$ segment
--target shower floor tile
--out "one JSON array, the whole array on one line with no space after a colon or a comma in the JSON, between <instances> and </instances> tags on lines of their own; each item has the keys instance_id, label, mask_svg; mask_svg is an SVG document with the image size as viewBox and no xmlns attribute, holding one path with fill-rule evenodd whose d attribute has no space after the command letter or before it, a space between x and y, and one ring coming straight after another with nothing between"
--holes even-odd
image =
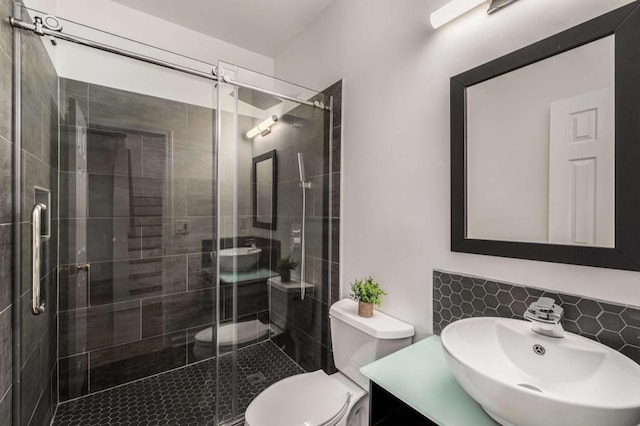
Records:
<instances>
[{"instance_id":1,"label":"shower floor tile","mask_svg":"<svg viewBox=\"0 0 640 426\"><path fill-rule=\"evenodd\" d=\"M216 402L215 358L95 394L59 405L53 425L203 425L214 425ZM241 417L250 403L262 390L281 379L304 372L270 340L238 350L235 354L225 354L220 357L220 373L218 382L220 395L218 406L221 421L229 421Z\"/></svg>"}]
</instances>

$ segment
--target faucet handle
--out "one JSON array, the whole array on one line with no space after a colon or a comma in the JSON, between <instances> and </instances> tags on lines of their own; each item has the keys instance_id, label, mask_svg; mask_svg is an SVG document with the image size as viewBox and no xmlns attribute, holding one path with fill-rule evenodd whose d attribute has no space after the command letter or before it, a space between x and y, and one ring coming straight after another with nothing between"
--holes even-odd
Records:
<instances>
[{"instance_id":1,"label":"faucet handle","mask_svg":"<svg viewBox=\"0 0 640 426\"><path fill-rule=\"evenodd\" d=\"M531 307L535 307L542 312L553 312L555 301L553 298L547 297L540 297L537 301L532 303Z\"/></svg>"},{"instance_id":2,"label":"faucet handle","mask_svg":"<svg viewBox=\"0 0 640 426\"><path fill-rule=\"evenodd\" d=\"M546 297L540 297L537 301L533 302L527 309L524 315L525 319L532 321L539 321L549 323L558 323L561 321L564 311L564 309L555 304L555 300L552 298Z\"/></svg>"}]
</instances>

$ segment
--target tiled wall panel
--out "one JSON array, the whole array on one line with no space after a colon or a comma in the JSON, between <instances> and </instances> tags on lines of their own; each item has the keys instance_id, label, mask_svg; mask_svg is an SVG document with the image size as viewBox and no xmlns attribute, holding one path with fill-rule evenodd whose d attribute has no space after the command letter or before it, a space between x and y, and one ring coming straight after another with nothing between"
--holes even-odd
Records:
<instances>
[{"instance_id":1,"label":"tiled wall panel","mask_svg":"<svg viewBox=\"0 0 640 426\"><path fill-rule=\"evenodd\" d=\"M60 347L60 396L63 401L185 365L197 356L188 357L187 350L192 350L196 332L213 325L215 317L215 301L210 269L205 271L201 258L210 256L204 243L215 235L213 161L215 153L213 135L215 114L213 110L168 100L60 78L62 114L61 154L60 299L59 343ZM188 231L182 234L175 229L177 221L188 222ZM87 155L80 149L84 141Z\"/></svg>"},{"instance_id":2,"label":"tiled wall panel","mask_svg":"<svg viewBox=\"0 0 640 426\"><path fill-rule=\"evenodd\" d=\"M306 252L305 263L306 274L305 281L313 285L313 289L308 290L304 300L300 296L300 292L284 292L271 287L271 321L285 331L274 338L275 342L305 370L312 371L321 368L330 373L335 372L330 336L329 307L339 299L339 241L341 122L342 83L341 80L322 92L323 101L327 103L333 95L333 109L330 114L305 106L296 107L281 119L287 123L263 138L255 138L253 156L260 155L264 149L276 149L278 158L278 227L274 234L283 245L283 257L292 254L295 259L300 252L299 246L291 249L291 228L300 224L302 215L302 202L298 170L297 153L303 153L307 179L313 183L307 193ZM301 277L299 268L291 276L297 280Z\"/></svg>"},{"instance_id":3,"label":"tiled wall panel","mask_svg":"<svg viewBox=\"0 0 640 426\"><path fill-rule=\"evenodd\" d=\"M22 203L21 229L22 237L22 289L19 306L14 305L12 309L18 309L21 317L21 328L19 332L21 348L21 366L20 411L21 424L41 425L49 422L54 412L57 401L57 392L53 392L57 377L57 293L58 191L57 184L58 162L58 95L57 74L43 43L43 38L27 32L21 32L21 83L22 139L21 189ZM31 244L30 225L32 208L36 202L35 193L36 186L50 191L51 203L46 207L50 218L50 238L42 242L40 278L41 292L46 304L45 312L35 317L31 312L32 291L31 286ZM4 259L10 259L9 251ZM10 95L2 98L12 99Z\"/></svg>"},{"instance_id":4,"label":"tiled wall panel","mask_svg":"<svg viewBox=\"0 0 640 426\"><path fill-rule=\"evenodd\" d=\"M12 277L12 265L10 260L12 255L12 239L13 227L11 223L13 206L12 201L13 194L12 187L12 156L13 152L12 99L13 86L12 81L12 31L7 19L12 13L12 2L8 0L0 0L0 67L0 260L0 306L0 424L11 424L12 414L12 369L13 365L12 352L13 337L12 324L13 307Z\"/></svg>"},{"instance_id":5,"label":"tiled wall panel","mask_svg":"<svg viewBox=\"0 0 640 426\"><path fill-rule=\"evenodd\" d=\"M590 338L619 351L640 364L640 308L596 300L579 296L542 290L524 286L438 270L433 271L433 319L434 333L438 334L450 323L463 318L489 316L522 319L526 308L540 297L552 297L564 310L563 327L568 331Z\"/></svg>"}]
</instances>

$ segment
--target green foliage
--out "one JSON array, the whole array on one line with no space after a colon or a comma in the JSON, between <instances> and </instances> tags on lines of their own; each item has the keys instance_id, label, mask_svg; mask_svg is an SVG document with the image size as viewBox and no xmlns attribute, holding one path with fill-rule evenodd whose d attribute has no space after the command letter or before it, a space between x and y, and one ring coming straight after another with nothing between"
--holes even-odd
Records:
<instances>
[{"instance_id":1,"label":"green foliage","mask_svg":"<svg viewBox=\"0 0 640 426\"><path fill-rule=\"evenodd\" d=\"M382 296L388 294L382 290L377 282L372 279L372 277L367 278L357 279L351 284L351 290L350 297L357 301L361 301L365 303L372 303L375 305L380 306L382 302Z\"/></svg>"},{"instance_id":2,"label":"green foliage","mask_svg":"<svg viewBox=\"0 0 640 426\"><path fill-rule=\"evenodd\" d=\"M294 261L291 257L292 256L287 256L289 257L282 258L278 261L276 267L278 271L278 272L289 271L294 269L298 266L298 262Z\"/></svg>"}]
</instances>

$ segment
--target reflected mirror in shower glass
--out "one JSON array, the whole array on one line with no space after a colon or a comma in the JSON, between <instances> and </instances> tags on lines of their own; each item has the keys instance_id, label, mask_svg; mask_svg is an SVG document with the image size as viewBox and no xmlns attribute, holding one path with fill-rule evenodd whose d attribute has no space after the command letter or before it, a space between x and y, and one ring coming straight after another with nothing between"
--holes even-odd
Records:
<instances>
[{"instance_id":1,"label":"reflected mirror in shower glass","mask_svg":"<svg viewBox=\"0 0 640 426\"><path fill-rule=\"evenodd\" d=\"M467 88L467 238L489 240L609 247L615 247L615 126L614 115L615 41L612 35L473 85Z\"/></svg>"},{"instance_id":2,"label":"reflected mirror in shower glass","mask_svg":"<svg viewBox=\"0 0 640 426\"><path fill-rule=\"evenodd\" d=\"M253 179L252 183L253 195L253 226L260 228L276 230L277 195L276 176L277 176L276 155L276 151L274 150L253 158Z\"/></svg>"}]
</instances>

